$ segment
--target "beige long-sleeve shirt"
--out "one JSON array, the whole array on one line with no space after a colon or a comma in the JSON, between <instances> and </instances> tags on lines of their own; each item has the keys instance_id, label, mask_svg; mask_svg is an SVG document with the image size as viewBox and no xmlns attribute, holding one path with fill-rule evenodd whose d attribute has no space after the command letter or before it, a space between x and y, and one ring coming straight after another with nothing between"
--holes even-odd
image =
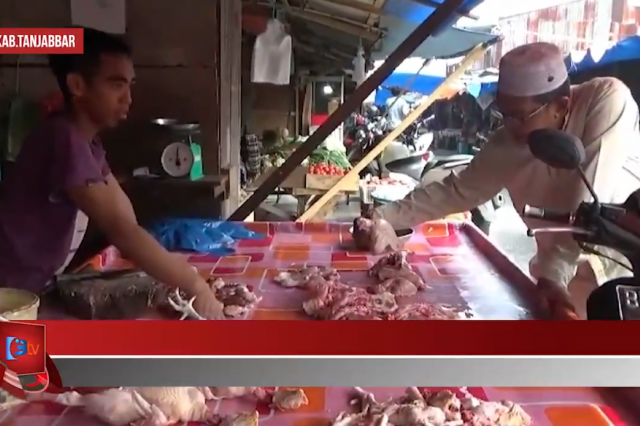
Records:
<instances>
[{"instance_id":1,"label":"beige long-sleeve shirt","mask_svg":"<svg viewBox=\"0 0 640 426\"><path fill-rule=\"evenodd\" d=\"M553 169L533 157L526 143L512 139L505 129L499 129L467 168L458 174L453 174L441 182L436 182L417 189L402 200L379 209L378 213L398 229L441 218L450 214L469 210L489 200L505 187L508 191L518 212L527 204L557 211L574 211L582 201L591 201L591 196L576 171ZM640 139L638 107L629 90L621 81L613 78L597 78L571 88L571 108L564 130L580 138L585 146L586 160L583 167L601 202L622 203L634 191L640 187ZM613 262L584 253L568 233L541 233L536 236L537 253L530 265L530 272L536 278L544 278L566 285L573 279L579 266L591 266L599 285L609 279L627 275L628 272ZM551 226L547 222L522 218L529 228ZM625 260L618 254L603 248L597 248L618 260Z\"/></svg>"}]
</instances>

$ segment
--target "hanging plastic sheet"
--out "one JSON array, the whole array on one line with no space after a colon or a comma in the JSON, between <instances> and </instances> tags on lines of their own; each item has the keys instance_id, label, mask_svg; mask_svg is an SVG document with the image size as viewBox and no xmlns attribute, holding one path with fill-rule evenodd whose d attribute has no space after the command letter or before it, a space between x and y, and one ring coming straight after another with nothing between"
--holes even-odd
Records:
<instances>
[{"instance_id":1,"label":"hanging plastic sheet","mask_svg":"<svg viewBox=\"0 0 640 426\"><path fill-rule=\"evenodd\" d=\"M234 252L234 246L240 240L253 240L266 238L266 236L252 231L240 224L221 221L214 221L206 219L171 219L157 222L147 230L157 239L164 248L170 251L184 251L215 255L226 255Z\"/></svg>"},{"instance_id":2,"label":"hanging plastic sheet","mask_svg":"<svg viewBox=\"0 0 640 426\"><path fill-rule=\"evenodd\" d=\"M365 54L362 47L359 47L358 49L356 58L354 58L353 63L354 68L353 69L352 79L358 87L366 78L366 70L365 72L366 64Z\"/></svg>"},{"instance_id":3,"label":"hanging plastic sheet","mask_svg":"<svg viewBox=\"0 0 640 426\"><path fill-rule=\"evenodd\" d=\"M256 39L253 52L251 81L255 83L267 83L279 85L290 85L292 54L292 41L291 36L286 33L281 22L277 19L273 19L268 22L265 32L259 35Z\"/></svg>"}]
</instances>

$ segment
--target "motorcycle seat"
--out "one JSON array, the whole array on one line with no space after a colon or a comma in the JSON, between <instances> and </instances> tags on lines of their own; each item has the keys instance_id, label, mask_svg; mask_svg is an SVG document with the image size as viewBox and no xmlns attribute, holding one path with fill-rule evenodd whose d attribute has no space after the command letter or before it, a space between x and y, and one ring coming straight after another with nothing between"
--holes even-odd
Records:
<instances>
[{"instance_id":1,"label":"motorcycle seat","mask_svg":"<svg viewBox=\"0 0 640 426\"><path fill-rule=\"evenodd\" d=\"M473 155L461 154L456 154L452 155L439 157L436 157L437 164L439 165L451 162L471 161L474 157Z\"/></svg>"}]
</instances>

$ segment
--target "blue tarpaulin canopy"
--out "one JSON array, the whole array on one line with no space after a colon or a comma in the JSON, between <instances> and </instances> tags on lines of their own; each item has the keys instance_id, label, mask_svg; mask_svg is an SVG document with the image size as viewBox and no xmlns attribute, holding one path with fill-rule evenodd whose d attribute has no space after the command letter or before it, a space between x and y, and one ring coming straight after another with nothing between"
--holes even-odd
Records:
<instances>
[{"instance_id":1,"label":"blue tarpaulin canopy","mask_svg":"<svg viewBox=\"0 0 640 426\"><path fill-rule=\"evenodd\" d=\"M383 84L383 86L388 87L396 86L405 89L410 92L416 92L424 95L428 95L434 91L445 79L445 77L426 75L411 73L404 73L394 72L387 78ZM384 105L391 94L389 90L380 87L376 92L374 104L379 105Z\"/></svg>"},{"instance_id":2,"label":"blue tarpaulin canopy","mask_svg":"<svg viewBox=\"0 0 640 426\"><path fill-rule=\"evenodd\" d=\"M589 50L580 61L575 61L570 54L567 60L570 72L579 72L617 62L640 59L640 36L632 36L619 42L607 50L600 56Z\"/></svg>"},{"instance_id":3,"label":"blue tarpaulin canopy","mask_svg":"<svg viewBox=\"0 0 640 426\"><path fill-rule=\"evenodd\" d=\"M380 42L378 48L372 52L372 58L376 60L385 59L410 33L434 11L434 7L426 6L410 0L387 0L383 9L384 14L380 19L380 25L386 32L385 36ZM431 58L450 58L462 56L481 43L497 39L499 35L483 31L476 31L452 27L459 17L454 15L449 20L444 22L438 33L428 38L410 57ZM484 0L466 0L460 10L469 11L480 4ZM444 0L434 0L439 4Z\"/></svg>"}]
</instances>

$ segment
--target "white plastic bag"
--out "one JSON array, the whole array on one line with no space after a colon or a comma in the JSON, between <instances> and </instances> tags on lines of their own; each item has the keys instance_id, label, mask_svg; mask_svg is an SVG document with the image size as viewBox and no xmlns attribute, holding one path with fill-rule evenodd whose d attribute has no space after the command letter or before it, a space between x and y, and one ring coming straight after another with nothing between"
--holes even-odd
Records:
<instances>
[{"instance_id":1,"label":"white plastic bag","mask_svg":"<svg viewBox=\"0 0 640 426\"><path fill-rule=\"evenodd\" d=\"M358 87L366 79L366 75L365 68L366 60L364 55L364 51L362 47L358 47L358 52L356 58L354 58L353 63L354 69L353 67L352 79Z\"/></svg>"},{"instance_id":2,"label":"white plastic bag","mask_svg":"<svg viewBox=\"0 0 640 426\"><path fill-rule=\"evenodd\" d=\"M267 83L279 85L290 85L292 54L292 37L285 32L281 22L275 19L273 19L268 22L265 32L258 36L255 42L252 61L252 70L251 81L255 83Z\"/></svg>"}]
</instances>

